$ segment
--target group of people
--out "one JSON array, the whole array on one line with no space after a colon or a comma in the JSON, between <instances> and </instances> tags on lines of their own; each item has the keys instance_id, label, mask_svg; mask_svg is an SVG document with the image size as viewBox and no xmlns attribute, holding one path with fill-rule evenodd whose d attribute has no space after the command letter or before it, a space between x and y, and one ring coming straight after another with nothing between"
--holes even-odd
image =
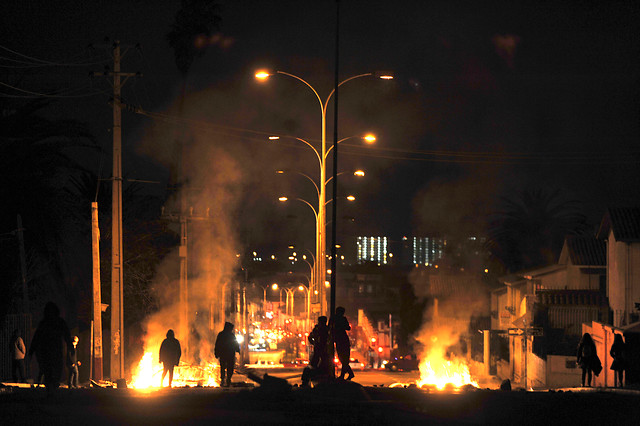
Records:
<instances>
[{"instance_id":1,"label":"group of people","mask_svg":"<svg viewBox=\"0 0 640 426\"><path fill-rule=\"evenodd\" d=\"M231 379L234 373L235 361L235 354L240 352L240 347L233 332L234 328L234 323L226 322L222 331L218 333L215 344L214 353L215 357L219 359L220 369L220 383L222 387L227 387L231 385ZM163 370L161 382L161 386L163 386L165 377L169 375L169 386L171 388L174 374L174 367L178 365L181 357L181 347L179 342L175 337L174 330L170 329L166 332L166 337L161 344L159 352L159 362L163 364Z\"/></svg>"},{"instance_id":2,"label":"group of people","mask_svg":"<svg viewBox=\"0 0 640 426\"><path fill-rule=\"evenodd\" d=\"M581 386L592 386L593 375L598 376L602 369L602 365L597 353L596 347L592 337L589 333L584 333L578 346L577 353L577 362L582 371L581 379ZM614 340L609 353L613 360L610 369L614 371L614 387L623 387L624 372L626 368L626 347L622 334L614 333Z\"/></svg>"},{"instance_id":3,"label":"group of people","mask_svg":"<svg viewBox=\"0 0 640 426\"><path fill-rule=\"evenodd\" d=\"M339 380L350 380L355 376L350 365L350 341L347 332L351 327L348 320L345 315L345 307L337 307L334 314L327 324L327 316L322 316L318 317L318 322L308 336L309 343L313 346L313 354L308 366L303 373L302 383L305 387L313 378L328 377L333 367L333 345L335 345L335 351L341 364L341 371L339 376Z\"/></svg>"},{"instance_id":4,"label":"group of people","mask_svg":"<svg viewBox=\"0 0 640 426\"><path fill-rule=\"evenodd\" d=\"M34 354L38 363L39 371L35 385L39 385L43 381L48 393L52 392L59 386L65 361L65 343L66 345L66 365L68 369L68 388L78 388L78 368L81 364L77 356L77 345L79 341L77 336L71 337L68 327L64 319L60 317L60 310L54 302L49 302L45 305L43 318L40 322L35 332L28 351L18 330L14 330L11 341L12 363L12 369L13 381L18 382L26 382L25 363L25 357L28 363Z\"/></svg>"}]
</instances>

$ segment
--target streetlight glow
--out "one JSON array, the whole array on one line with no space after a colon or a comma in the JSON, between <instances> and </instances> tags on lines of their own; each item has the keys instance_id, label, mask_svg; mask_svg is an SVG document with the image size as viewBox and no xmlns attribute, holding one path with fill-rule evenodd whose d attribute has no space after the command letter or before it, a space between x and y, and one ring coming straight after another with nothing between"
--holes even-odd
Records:
<instances>
[{"instance_id":1,"label":"streetlight glow","mask_svg":"<svg viewBox=\"0 0 640 426\"><path fill-rule=\"evenodd\" d=\"M371 144L375 142L376 140L376 139L375 135L371 134L368 134L363 137L363 138L367 143Z\"/></svg>"},{"instance_id":2,"label":"streetlight glow","mask_svg":"<svg viewBox=\"0 0 640 426\"><path fill-rule=\"evenodd\" d=\"M261 80L266 80L271 75L269 72L262 70L257 72L256 71L255 77L256 79Z\"/></svg>"},{"instance_id":3,"label":"streetlight glow","mask_svg":"<svg viewBox=\"0 0 640 426\"><path fill-rule=\"evenodd\" d=\"M363 177L365 176L365 172L362 170L357 170L354 172L354 176Z\"/></svg>"},{"instance_id":4,"label":"streetlight glow","mask_svg":"<svg viewBox=\"0 0 640 426\"><path fill-rule=\"evenodd\" d=\"M394 73L391 71L376 71L374 74L377 78L385 80L390 80L394 79Z\"/></svg>"},{"instance_id":5,"label":"streetlight glow","mask_svg":"<svg viewBox=\"0 0 640 426\"><path fill-rule=\"evenodd\" d=\"M271 140L278 140L281 138L278 136L269 136L268 139Z\"/></svg>"},{"instance_id":6,"label":"streetlight glow","mask_svg":"<svg viewBox=\"0 0 640 426\"><path fill-rule=\"evenodd\" d=\"M271 287L274 291L278 290L279 287L277 283L273 283Z\"/></svg>"},{"instance_id":7,"label":"streetlight glow","mask_svg":"<svg viewBox=\"0 0 640 426\"><path fill-rule=\"evenodd\" d=\"M355 197L356 196L350 195L345 198L349 201L355 201Z\"/></svg>"},{"instance_id":8,"label":"streetlight glow","mask_svg":"<svg viewBox=\"0 0 640 426\"><path fill-rule=\"evenodd\" d=\"M282 196L277 199L281 202L286 202L288 199L288 197L284 196Z\"/></svg>"}]
</instances>

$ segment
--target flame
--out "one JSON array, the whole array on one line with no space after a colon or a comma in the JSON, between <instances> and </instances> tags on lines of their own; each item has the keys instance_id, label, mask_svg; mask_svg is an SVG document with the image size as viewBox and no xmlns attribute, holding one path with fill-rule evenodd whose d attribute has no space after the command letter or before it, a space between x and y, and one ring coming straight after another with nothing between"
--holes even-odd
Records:
<instances>
[{"instance_id":1,"label":"flame","mask_svg":"<svg viewBox=\"0 0 640 426\"><path fill-rule=\"evenodd\" d=\"M430 339L430 348L423 355L422 360L419 365L420 379L415 383L419 387L434 387L439 390L452 387L458 389L466 385L471 385L475 387L479 387L478 383L471 376L468 364L463 360L454 356L446 357L446 338L440 339L435 335L432 335Z\"/></svg>"},{"instance_id":2,"label":"flame","mask_svg":"<svg viewBox=\"0 0 640 426\"><path fill-rule=\"evenodd\" d=\"M213 362L205 364L204 366L194 365L190 365L182 362L174 368L174 374L172 387L201 386L212 387L219 387L220 385L217 379L219 376L219 364ZM145 352L134 372L131 382L129 387L139 390L155 390L168 385L168 374L161 384L163 365L157 361L157 356L158 350L145 351Z\"/></svg>"},{"instance_id":3,"label":"flame","mask_svg":"<svg viewBox=\"0 0 640 426\"><path fill-rule=\"evenodd\" d=\"M422 361L419 366L420 372L420 378L417 383L417 387L425 387L435 386L438 390L442 390L446 387L462 388L465 385L471 385L475 387L479 387L478 383L472 379L467 364L457 359L447 360L441 358L439 359L430 359Z\"/></svg>"}]
</instances>

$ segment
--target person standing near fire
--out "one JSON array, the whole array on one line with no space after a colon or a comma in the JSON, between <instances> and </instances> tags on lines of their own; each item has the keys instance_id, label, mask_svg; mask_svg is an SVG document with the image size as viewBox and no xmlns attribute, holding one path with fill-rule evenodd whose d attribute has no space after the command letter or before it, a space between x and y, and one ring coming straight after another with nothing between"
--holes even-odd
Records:
<instances>
[{"instance_id":1,"label":"person standing near fire","mask_svg":"<svg viewBox=\"0 0 640 426\"><path fill-rule=\"evenodd\" d=\"M64 364L64 349L65 343L67 352L72 345L70 332L66 322L60 315L60 311L57 305L53 302L47 302L44 308L43 318L40 322L32 339L28 354L28 359L35 353L39 366L40 371L44 378L44 382L47 392L51 396L55 392L59 386Z\"/></svg>"},{"instance_id":2,"label":"person standing near fire","mask_svg":"<svg viewBox=\"0 0 640 426\"><path fill-rule=\"evenodd\" d=\"M355 376L349 364L350 360L350 341L346 331L351 330L349 322L345 316L345 308L340 306L336 308L335 315L331 318L329 326L335 346L337 355L342 367L339 379L344 380L347 374L346 380L350 380Z\"/></svg>"},{"instance_id":3,"label":"person standing near fire","mask_svg":"<svg viewBox=\"0 0 640 426\"><path fill-rule=\"evenodd\" d=\"M78 367L82 364L77 358L77 345L79 341L78 336L73 336L72 341L72 347L68 350L67 359L67 363L69 372L68 383L68 389L78 388L79 381L78 376Z\"/></svg>"},{"instance_id":4,"label":"person standing near fire","mask_svg":"<svg viewBox=\"0 0 640 426\"><path fill-rule=\"evenodd\" d=\"M166 339L163 340L159 352L159 360L163 365L163 372L161 382L161 388L163 385L164 379L168 371L169 375L169 387L171 387L174 373L174 366L178 365L181 355L181 347L179 342L175 337L174 330L169 329L166 334Z\"/></svg>"},{"instance_id":5,"label":"person standing near fire","mask_svg":"<svg viewBox=\"0 0 640 426\"><path fill-rule=\"evenodd\" d=\"M14 382L18 383L25 381L25 361L26 349L23 340L20 335L19 330L15 329L13 333L11 341L12 365L12 374Z\"/></svg>"},{"instance_id":6,"label":"person standing near fire","mask_svg":"<svg viewBox=\"0 0 640 426\"><path fill-rule=\"evenodd\" d=\"M229 322L225 322L224 328L217 336L214 351L215 357L219 359L220 367L220 385L224 387L229 387L231 384L231 379L233 375L235 364L235 352L240 353L240 348L233 331L235 325Z\"/></svg>"}]
</instances>

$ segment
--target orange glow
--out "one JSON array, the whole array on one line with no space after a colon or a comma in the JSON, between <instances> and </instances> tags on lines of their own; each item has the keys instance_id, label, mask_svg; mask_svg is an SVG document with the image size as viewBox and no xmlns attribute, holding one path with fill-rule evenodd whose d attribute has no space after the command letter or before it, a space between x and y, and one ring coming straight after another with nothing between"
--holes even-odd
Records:
<instances>
[{"instance_id":1,"label":"orange glow","mask_svg":"<svg viewBox=\"0 0 640 426\"><path fill-rule=\"evenodd\" d=\"M363 137L363 138L367 143L371 144L375 142L376 140L376 139L375 135L371 134L368 134Z\"/></svg>"},{"instance_id":2,"label":"orange glow","mask_svg":"<svg viewBox=\"0 0 640 426\"><path fill-rule=\"evenodd\" d=\"M345 198L350 201L355 201L355 197L356 196L350 195Z\"/></svg>"},{"instance_id":3,"label":"orange glow","mask_svg":"<svg viewBox=\"0 0 640 426\"><path fill-rule=\"evenodd\" d=\"M285 196L281 196L283 197L280 197L277 199L281 202L285 202L289 199Z\"/></svg>"},{"instance_id":4,"label":"orange glow","mask_svg":"<svg viewBox=\"0 0 640 426\"><path fill-rule=\"evenodd\" d=\"M277 283L273 283L271 287L273 291L274 290L275 291L276 289L277 291L279 287Z\"/></svg>"},{"instance_id":5,"label":"orange glow","mask_svg":"<svg viewBox=\"0 0 640 426\"><path fill-rule=\"evenodd\" d=\"M150 391L160 388L163 369L163 365L157 361L157 355L159 351L159 346L150 351L146 351L135 370L131 382L128 386L137 390ZM175 367L172 387L197 386L201 386L218 387L219 385L215 378L219 376L219 365L216 363L211 363L205 366L192 366L183 363ZM163 383L166 387L168 384L168 374Z\"/></svg>"},{"instance_id":6,"label":"orange glow","mask_svg":"<svg viewBox=\"0 0 640 426\"><path fill-rule=\"evenodd\" d=\"M359 177L363 177L365 176L365 172L361 170L358 170L354 172L354 175Z\"/></svg>"},{"instance_id":7,"label":"orange glow","mask_svg":"<svg viewBox=\"0 0 640 426\"><path fill-rule=\"evenodd\" d=\"M281 138L278 136L269 136L268 139L271 140L278 140Z\"/></svg>"},{"instance_id":8,"label":"orange glow","mask_svg":"<svg viewBox=\"0 0 640 426\"><path fill-rule=\"evenodd\" d=\"M472 379L468 365L465 360L447 352L447 348L458 338L458 334L450 327L440 323L440 326L423 335L421 341L424 346L424 350L420 357L419 372L420 370L420 378L416 383L418 387L434 387L441 391L446 387L460 388L466 385L471 385L475 387L479 387L478 383Z\"/></svg>"},{"instance_id":9,"label":"orange glow","mask_svg":"<svg viewBox=\"0 0 640 426\"><path fill-rule=\"evenodd\" d=\"M256 78L259 80L266 80L270 75L271 74L266 71L263 70L256 72L255 77Z\"/></svg>"}]
</instances>

